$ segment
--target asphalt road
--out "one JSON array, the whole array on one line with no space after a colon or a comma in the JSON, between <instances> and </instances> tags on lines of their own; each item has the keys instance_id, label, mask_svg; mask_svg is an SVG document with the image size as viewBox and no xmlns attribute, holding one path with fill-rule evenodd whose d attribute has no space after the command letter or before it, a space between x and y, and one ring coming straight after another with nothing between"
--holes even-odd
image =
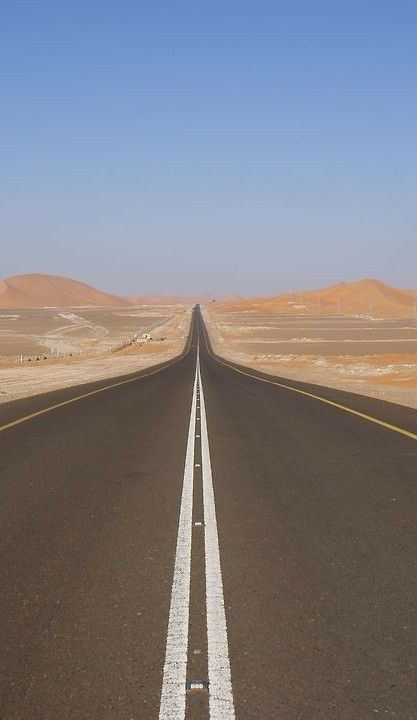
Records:
<instances>
[{"instance_id":1,"label":"asphalt road","mask_svg":"<svg viewBox=\"0 0 417 720\"><path fill-rule=\"evenodd\" d=\"M164 368L118 380L90 384L0 406L0 576L0 720L147 720L153 718L231 720L289 720L393 718L416 719L417 557L417 411L376 400L282 379L283 388L265 376L220 362L209 349L200 315L196 311L187 353Z\"/></svg>"}]
</instances>

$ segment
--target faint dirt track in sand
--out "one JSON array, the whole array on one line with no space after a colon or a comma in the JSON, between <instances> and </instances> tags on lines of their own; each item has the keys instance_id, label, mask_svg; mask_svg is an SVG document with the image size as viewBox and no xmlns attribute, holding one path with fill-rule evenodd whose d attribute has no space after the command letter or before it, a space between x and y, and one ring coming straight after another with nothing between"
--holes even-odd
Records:
<instances>
[{"instance_id":1,"label":"faint dirt track in sand","mask_svg":"<svg viewBox=\"0 0 417 720\"><path fill-rule=\"evenodd\" d=\"M170 359L181 353L188 335L191 316L191 307L176 309L174 314L154 328L153 333L157 338L163 335L164 340L147 341L143 339L113 354L106 353L93 357L62 359L58 358L40 362L25 363L21 366L14 363L7 363L0 365L0 403L53 390L130 373Z\"/></svg>"}]
</instances>

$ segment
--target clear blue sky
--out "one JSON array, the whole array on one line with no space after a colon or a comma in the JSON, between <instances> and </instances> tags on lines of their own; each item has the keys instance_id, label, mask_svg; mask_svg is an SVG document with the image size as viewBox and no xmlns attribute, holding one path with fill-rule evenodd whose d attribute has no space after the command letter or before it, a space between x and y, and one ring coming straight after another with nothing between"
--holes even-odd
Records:
<instances>
[{"instance_id":1,"label":"clear blue sky","mask_svg":"<svg viewBox=\"0 0 417 720\"><path fill-rule=\"evenodd\" d=\"M346 279L374 276L399 286L417 287L417 5L414 1L228 0L206 2L75 0L2 0L0 12L0 71L1 85L0 148L1 276L31 271L64 274L119 293L201 292L259 294L311 287Z\"/></svg>"}]
</instances>

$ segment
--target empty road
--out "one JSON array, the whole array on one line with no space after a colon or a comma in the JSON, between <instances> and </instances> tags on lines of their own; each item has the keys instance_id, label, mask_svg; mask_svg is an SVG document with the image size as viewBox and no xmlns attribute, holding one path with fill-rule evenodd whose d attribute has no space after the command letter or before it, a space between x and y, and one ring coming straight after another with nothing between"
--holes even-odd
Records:
<instances>
[{"instance_id":1,"label":"empty road","mask_svg":"<svg viewBox=\"0 0 417 720\"><path fill-rule=\"evenodd\" d=\"M199 309L195 311L185 354L174 362L127 377L72 388L0 405L0 720L263 720L353 720L373 718L417 719L416 686L417 592L417 411L348 393L270 377L224 362L212 353Z\"/></svg>"}]
</instances>

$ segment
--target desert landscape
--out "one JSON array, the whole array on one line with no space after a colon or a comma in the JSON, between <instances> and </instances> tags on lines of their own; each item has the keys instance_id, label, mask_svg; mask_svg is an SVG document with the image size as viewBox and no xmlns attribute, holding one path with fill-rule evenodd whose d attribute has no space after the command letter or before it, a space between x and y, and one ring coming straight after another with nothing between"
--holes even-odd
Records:
<instances>
[{"instance_id":1,"label":"desert landscape","mask_svg":"<svg viewBox=\"0 0 417 720\"><path fill-rule=\"evenodd\" d=\"M0 284L0 403L6 401L58 388L127 373L170 359L182 351L188 333L192 306L184 304L135 304L127 299L107 294L70 279L44 275L28 275L7 279Z\"/></svg>"},{"instance_id":2,"label":"desert landscape","mask_svg":"<svg viewBox=\"0 0 417 720\"><path fill-rule=\"evenodd\" d=\"M310 382L377 397L417 408L417 341L416 292L391 288L376 280L364 280L353 283L341 283L325 289L293 293L274 297L212 303L203 308L215 352L236 362L277 376Z\"/></svg>"},{"instance_id":3,"label":"desert landscape","mask_svg":"<svg viewBox=\"0 0 417 720\"><path fill-rule=\"evenodd\" d=\"M279 376L347 390L417 407L417 292L394 289L376 280L341 283L328 288L255 299L232 298L215 302L210 296L165 298L158 296L121 297L105 293L75 280L47 275L32 274L9 278L0 283L0 402L83 382L128 373L174 357L182 351L188 333L193 303L200 301L214 348L218 354L247 366Z\"/></svg>"},{"instance_id":4,"label":"desert landscape","mask_svg":"<svg viewBox=\"0 0 417 720\"><path fill-rule=\"evenodd\" d=\"M134 308L44 308L0 311L0 342L2 361L21 361L25 362L58 357L65 357L98 354L119 349L123 346L142 338L146 334L152 333L172 315L172 306L138 306Z\"/></svg>"}]
</instances>

